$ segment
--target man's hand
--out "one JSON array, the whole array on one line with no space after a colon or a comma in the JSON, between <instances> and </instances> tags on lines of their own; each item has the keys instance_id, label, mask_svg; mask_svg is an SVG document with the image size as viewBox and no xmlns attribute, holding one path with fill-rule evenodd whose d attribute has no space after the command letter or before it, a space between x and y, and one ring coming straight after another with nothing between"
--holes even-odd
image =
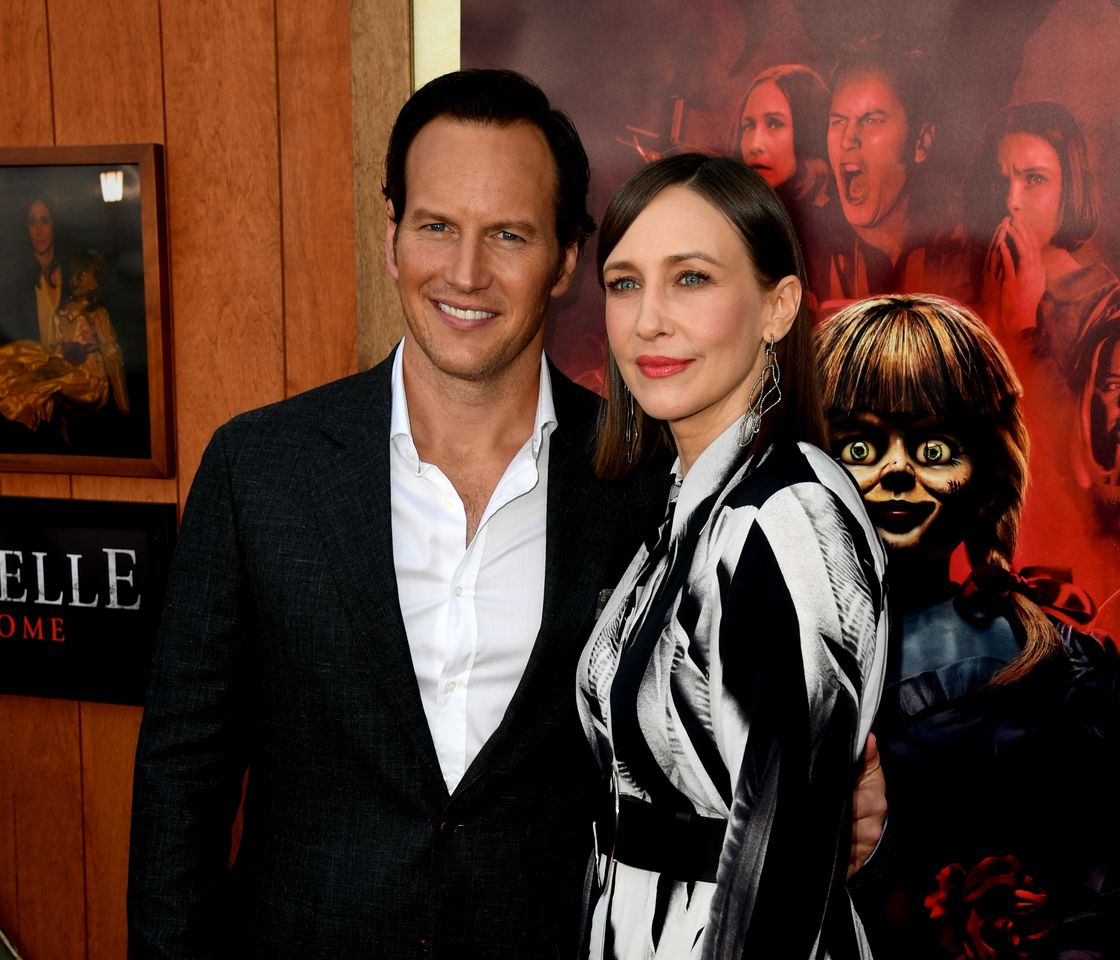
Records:
<instances>
[{"instance_id":1,"label":"man's hand","mask_svg":"<svg viewBox=\"0 0 1120 960\"><path fill-rule=\"evenodd\" d=\"M863 865L875 849L882 835L888 807L885 790L886 783L874 735L869 733L865 749L863 770L854 790L852 808L852 843L847 876L849 880Z\"/></svg>"}]
</instances>

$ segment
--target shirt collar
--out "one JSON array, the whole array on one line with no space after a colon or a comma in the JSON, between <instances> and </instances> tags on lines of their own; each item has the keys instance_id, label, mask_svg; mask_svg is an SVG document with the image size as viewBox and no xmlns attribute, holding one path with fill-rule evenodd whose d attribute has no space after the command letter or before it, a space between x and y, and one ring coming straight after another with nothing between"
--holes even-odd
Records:
<instances>
[{"instance_id":1,"label":"shirt collar","mask_svg":"<svg viewBox=\"0 0 1120 960\"><path fill-rule=\"evenodd\" d=\"M404 338L402 338L395 353L391 373L391 397L390 442L395 444L419 464L412 436L403 377ZM531 436L531 449L534 460L538 460L544 440L555 428L557 424L550 374L546 360L542 352L540 368L539 388L533 432Z\"/></svg>"}]
</instances>

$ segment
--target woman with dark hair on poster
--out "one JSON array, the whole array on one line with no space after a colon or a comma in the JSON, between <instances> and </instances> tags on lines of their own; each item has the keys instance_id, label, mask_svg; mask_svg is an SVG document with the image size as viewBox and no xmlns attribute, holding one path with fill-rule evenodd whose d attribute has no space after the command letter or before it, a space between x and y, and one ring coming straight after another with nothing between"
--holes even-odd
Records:
<instances>
[{"instance_id":1,"label":"woman with dark hair on poster","mask_svg":"<svg viewBox=\"0 0 1120 960\"><path fill-rule=\"evenodd\" d=\"M1120 313L1120 283L1108 267L1099 262L1084 266L1072 255L1096 232L1099 216L1099 200L1084 138L1075 118L1058 103L1042 101L1010 106L991 119L984 132L965 186L966 217L973 254L974 298L983 317L1011 350L1022 343L1033 356L1052 358L1067 381L1072 384L1073 368L1085 337L1094 325Z\"/></svg>"},{"instance_id":2,"label":"woman with dark hair on poster","mask_svg":"<svg viewBox=\"0 0 1120 960\"><path fill-rule=\"evenodd\" d=\"M789 211L805 256L810 290L818 302L827 293L830 245L849 232L833 196L834 186L828 163L827 138L830 92L819 74L802 64L784 64L765 69L753 79L739 108L733 146L746 164L756 171L775 189Z\"/></svg>"},{"instance_id":3,"label":"woman with dark hair on poster","mask_svg":"<svg viewBox=\"0 0 1120 960\"><path fill-rule=\"evenodd\" d=\"M21 228L27 244L13 245L12 253L3 266L5 307L0 314L0 343L16 340L35 340L46 347L50 334L51 318L62 300L68 282L61 256L53 203L44 193L36 192L18 211L26 218Z\"/></svg>"},{"instance_id":4,"label":"woman with dark hair on poster","mask_svg":"<svg viewBox=\"0 0 1120 960\"><path fill-rule=\"evenodd\" d=\"M803 300L804 266L788 213L760 176L731 159L684 154L659 160L635 173L614 195L603 218L597 260L606 295L609 393L595 456L602 476L623 476L669 444L677 453L667 519L634 559L604 610L580 661L577 699L588 737L613 791L597 830L600 893L592 902L589 954L609 958L737 958L757 955L867 957L866 941L845 887L851 829L850 796L879 693L886 638L883 551L851 480L817 445L825 436L807 312Z\"/></svg>"},{"instance_id":5,"label":"woman with dark hair on poster","mask_svg":"<svg viewBox=\"0 0 1120 960\"><path fill-rule=\"evenodd\" d=\"M887 777L893 833L885 865L886 901L866 919L877 958L1112 956L1117 912L1115 797L1104 785L1115 756L1117 661L1115 651L1074 628L1092 620L1092 602L1057 571L1013 566L1028 475L1028 443L1016 374L988 329L962 306L931 295L896 295L858 302L833 316L816 332L825 406L831 425L833 454L855 478L890 557L891 640L883 702L875 727ZM962 543L972 572L963 588L950 580L950 556ZM1078 822L1056 827L1063 815Z\"/></svg>"}]
</instances>

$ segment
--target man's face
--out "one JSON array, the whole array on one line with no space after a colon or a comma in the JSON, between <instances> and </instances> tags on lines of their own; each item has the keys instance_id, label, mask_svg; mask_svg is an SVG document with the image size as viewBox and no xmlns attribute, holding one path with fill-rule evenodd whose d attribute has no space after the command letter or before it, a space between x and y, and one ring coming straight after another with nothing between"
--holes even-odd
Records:
<instances>
[{"instance_id":1,"label":"man's face","mask_svg":"<svg viewBox=\"0 0 1120 960\"><path fill-rule=\"evenodd\" d=\"M911 164L924 161L928 144L927 131L911 131L907 115L894 87L884 75L873 69L842 76L833 94L828 133L829 158L845 217L854 228L874 228L899 207L906 194Z\"/></svg>"},{"instance_id":2,"label":"man's face","mask_svg":"<svg viewBox=\"0 0 1120 960\"><path fill-rule=\"evenodd\" d=\"M576 244L561 251L556 235L555 202L557 188L554 158L542 132L530 123L499 127L437 117L421 129L408 150L405 166L407 189L406 210L398 212L389 207L386 246L388 269L397 284L410 339L420 351L405 351L406 368L425 377L434 374L474 381L497 380L518 363L538 364L548 299L566 290L576 263Z\"/></svg>"}]
</instances>

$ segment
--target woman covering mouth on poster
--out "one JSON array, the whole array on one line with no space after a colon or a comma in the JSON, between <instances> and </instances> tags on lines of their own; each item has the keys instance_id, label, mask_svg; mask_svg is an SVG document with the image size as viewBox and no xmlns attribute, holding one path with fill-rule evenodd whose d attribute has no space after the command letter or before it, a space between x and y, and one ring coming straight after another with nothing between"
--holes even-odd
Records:
<instances>
[{"instance_id":1,"label":"woman covering mouth on poster","mask_svg":"<svg viewBox=\"0 0 1120 960\"><path fill-rule=\"evenodd\" d=\"M1075 118L1058 103L1043 101L1011 106L995 116L985 129L965 188L969 233L975 250L973 274L976 301L983 316L1011 350L1024 345L1032 356L1052 358L1070 384L1081 347L1093 326L1120 314L1120 280L1101 262L1082 265L1073 255L1097 230L1100 204L1084 138Z\"/></svg>"},{"instance_id":2,"label":"woman covering mouth on poster","mask_svg":"<svg viewBox=\"0 0 1120 960\"><path fill-rule=\"evenodd\" d=\"M829 165L826 135L831 95L820 75L802 64L784 64L765 69L753 79L739 108L734 136L734 149L746 164L757 171L778 194L787 207L805 255L810 290L816 302L827 296L830 246L849 232L833 195L834 187Z\"/></svg>"},{"instance_id":3,"label":"woman covering mouth on poster","mask_svg":"<svg viewBox=\"0 0 1120 960\"><path fill-rule=\"evenodd\" d=\"M634 174L613 196L600 231L597 264L606 293L609 392L596 457L601 475L619 477L670 443L678 455L666 521L635 558L604 610L580 661L577 697L585 729L613 791L597 829L599 895L591 902L590 955L611 958L737 958L754 955L867 957L866 942L846 889L852 785L879 695L885 654L884 553L851 479L815 443L825 436L803 290L805 269L788 214L760 176L731 159L682 154L657 161Z\"/></svg>"},{"instance_id":4,"label":"woman covering mouth on poster","mask_svg":"<svg viewBox=\"0 0 1120 960\"><path fill-rule=\"evenodd\" d=\"M898 295L859 302L839 312L818 330L817 345L834 454L856 480L890 555L892 632L883 702L875 727L890 790L892 834L883 902L863 913L876 955L890 958L1114 956L1117 921L1115 793L1107 785L1115 753L1117 652L1074 628L1092 620L1092 602L1055 570L1012 567L1028 475L1028 441L1016 375L989 330L963 307L931 295ZM950 580L950 556L962 543L972 572L963 588ZM1058 828L1066 813L1078 821Z\"/></svg>"}]
</instances>

